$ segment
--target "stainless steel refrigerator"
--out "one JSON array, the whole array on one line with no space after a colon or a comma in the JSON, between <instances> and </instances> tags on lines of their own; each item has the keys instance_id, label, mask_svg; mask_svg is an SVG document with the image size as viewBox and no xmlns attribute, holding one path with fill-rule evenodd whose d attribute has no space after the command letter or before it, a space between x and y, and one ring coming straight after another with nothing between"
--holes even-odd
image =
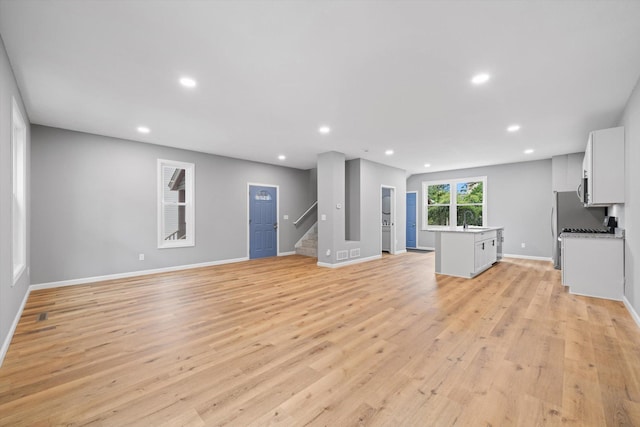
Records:
<instances>
[{"instance_id":1,"label":"stainless steel refrigerator","mask_svg":"<svg viewBox=\"0 0 640 427\"><path fill-rule=\"evenodd\" d=\"M553 256L554 266L557 270L561 268L561 242L557 239L561 233L563 228L594 228L599 229L603 228L603 221L606 214L606 208L585 208L579 198L576 192L570 191L568 192L554 192L554 200L551 215L551 231L553 239Z\"/></svg>"}]
</instances>

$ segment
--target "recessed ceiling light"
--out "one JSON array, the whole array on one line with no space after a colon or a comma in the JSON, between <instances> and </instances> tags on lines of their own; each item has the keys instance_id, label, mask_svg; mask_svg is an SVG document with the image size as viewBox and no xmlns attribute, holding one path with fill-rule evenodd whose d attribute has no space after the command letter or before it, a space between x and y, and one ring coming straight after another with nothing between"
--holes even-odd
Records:
<instances>
[{"instance_id":1,"label":"recessed ceiling light","mask_svg":"<svg viewBox=\"0 0 640 427\"><path fill-rule=\"evenodd\" d=\"M278 159L282 161L286 159L286 156L284 155L280 155L279 154Z\"/></svg>"},{"instance_id":2,"label":"recessed ceiling light","mask_svg":"<svg viewBox=\"0 0 640 427\"><path fill-rule=\"evenodd\" d=\"M481 73L474 76L471 80L472 83L476 85L480 85L485 83L490 79L490 75L485 73Z\"/></svg>"},{"instance_id":3,"label":"recessed ceiling light","mask_svg":"<svg viewBox=\"0 0 640 427\"><path fill-rule=\"evenodd\" d=\"M432 164L426 163L424 165L425 168L429 168L431 165Z\"/></svg>"},{"instance_id":4,"label":"recessed ceiling light","mask_svg":"<svg viewBox=\"0 0 640 427\"><path fill-rule=\"evenodd\" d=\"M318 132L321 134L328 134L332 131L331 130L329 126L322 126L318 128Z\"/></svg>"},{"instance_id":5,"label":"recessed ceiling light","mask_svg":"<svg viewBox=\"0 0 640 427\"><path fill-rule=\"evenodd\" d=\"M521 129L520 125L516 124L515 124L508 126L507 129L508 132L516 132Z\"/></svg>"},{"instance_id":6,"label":"recessed ceiling light","mask_svg":"<svg viewBox=\"0 0 640 427\"><path fill-rule=\"evenodd\" d=\"M180 77L179 81L181 85L188 88L192 88L196 86L197 85L196 81L193 78L187 77L186 76L181 78Z\"/></svg>"},{"instance_id":7,"label":"recessed ceiling light","mask_svg":"<svg viewBox=\"0 0 640 427\"><path fill-rule=\"evenodd\" d=\"M150 130L148 127L144 126L140 126L136 128L139 133L147 134L151 131Z\"/></svg>"},{"instance_id":8,"label":"recessed ceiling light","mask_svg":"<svg viewBox=\"0 0 640 427\"><path fill-rule=\"evenodd\" d=\"M385 155L392 155L394 154L394 150L390 149L389 149L385 151Z\"/></svg>"},{"instance_id":9,"label":"recessed ceiling light","mask_svg":"<svg viewBox=\"0 0 640 427\"><path fill-rule=\"evenodd\" d=\"M532 149L527 149L523 152L526 154L531 154L535 151Z\"/></svg>"}]
</instances>

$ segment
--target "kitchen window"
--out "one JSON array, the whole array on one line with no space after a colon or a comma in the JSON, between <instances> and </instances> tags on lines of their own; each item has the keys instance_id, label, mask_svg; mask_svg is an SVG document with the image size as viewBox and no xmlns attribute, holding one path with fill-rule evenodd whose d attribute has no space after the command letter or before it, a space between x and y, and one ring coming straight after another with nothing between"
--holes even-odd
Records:
<instances>
[{"instance_id":1,"label":"kitchen window","mask_svg":"<svg viewBox=\"0 0 640 427\"><path fill-rule=\"evenodd\" d=\"M468 226L484 226L486 215L486 176L470 178L426 182L422 182L423 206L423 231L429 227L446 226L462 226L466 220Z\"/></svg>"},{"instance_id":2,"label":"kitchen window","mask_svg":"<svg viewBox=\"0 0 640 427\"><path fill-rule=\"evenodd\" d=\"M158 159L158 248L169 248L195 246L194 231L194 164L167 160Z\"/></svg>"}]
</instances>

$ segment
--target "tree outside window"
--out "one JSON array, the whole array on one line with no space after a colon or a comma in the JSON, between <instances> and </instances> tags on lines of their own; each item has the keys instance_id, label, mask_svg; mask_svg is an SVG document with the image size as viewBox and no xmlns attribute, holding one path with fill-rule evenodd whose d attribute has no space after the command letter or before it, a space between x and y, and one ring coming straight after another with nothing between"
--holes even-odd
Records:
<instances>
[{"instance_id":1,"label":"tree outside window","mask_svg":"<svg viewBox=\"0 0 640 427\"><path fill-rule=\"evenodd\" d=\"M462 226L466 220L468 226L481 226L485 225L486 205L486 177L469 178L429 182L423 182L423 229L432 226Z\"/></svg>"},{"instance_id":2,"label":"tree outside window","mask_svg":"<svg viewBox=\"0 0 640 427\"><path fill-rule=\"evenodd\" d=\"M428 225L443 225L441 226L449 225L451 191L450 193L451 184L436 184L428 186L427 197L427 220Z\"/></svg>"}]
</instances>

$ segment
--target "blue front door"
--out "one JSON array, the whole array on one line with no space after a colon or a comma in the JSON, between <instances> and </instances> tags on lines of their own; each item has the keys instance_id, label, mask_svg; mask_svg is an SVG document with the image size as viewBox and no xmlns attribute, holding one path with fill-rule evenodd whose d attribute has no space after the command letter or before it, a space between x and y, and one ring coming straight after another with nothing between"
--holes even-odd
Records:
<instances>
[{"instance_id":1,"label":"blue front door","mask_svg":"<svg viewBox=\"0 0 640 427\"><path fill-rule=\"evenodd\" d=\"M249 219L250 225L249 229L250 235L250 259L273 256L277 255L277 189L274 187L250 186L249 193L250 200L249 207L250 218Z\"/></svg>"},{"instance_id":2,"label":"blue front door","mask_svg":"<svg viewBox=\"0 0 640 427\"><path fill-rule=\"evenodd\" d=\"M406 196L406 247L412 248L416 247L416 205L416 193L407 193Z\"/></svg>"}]
</instances>

